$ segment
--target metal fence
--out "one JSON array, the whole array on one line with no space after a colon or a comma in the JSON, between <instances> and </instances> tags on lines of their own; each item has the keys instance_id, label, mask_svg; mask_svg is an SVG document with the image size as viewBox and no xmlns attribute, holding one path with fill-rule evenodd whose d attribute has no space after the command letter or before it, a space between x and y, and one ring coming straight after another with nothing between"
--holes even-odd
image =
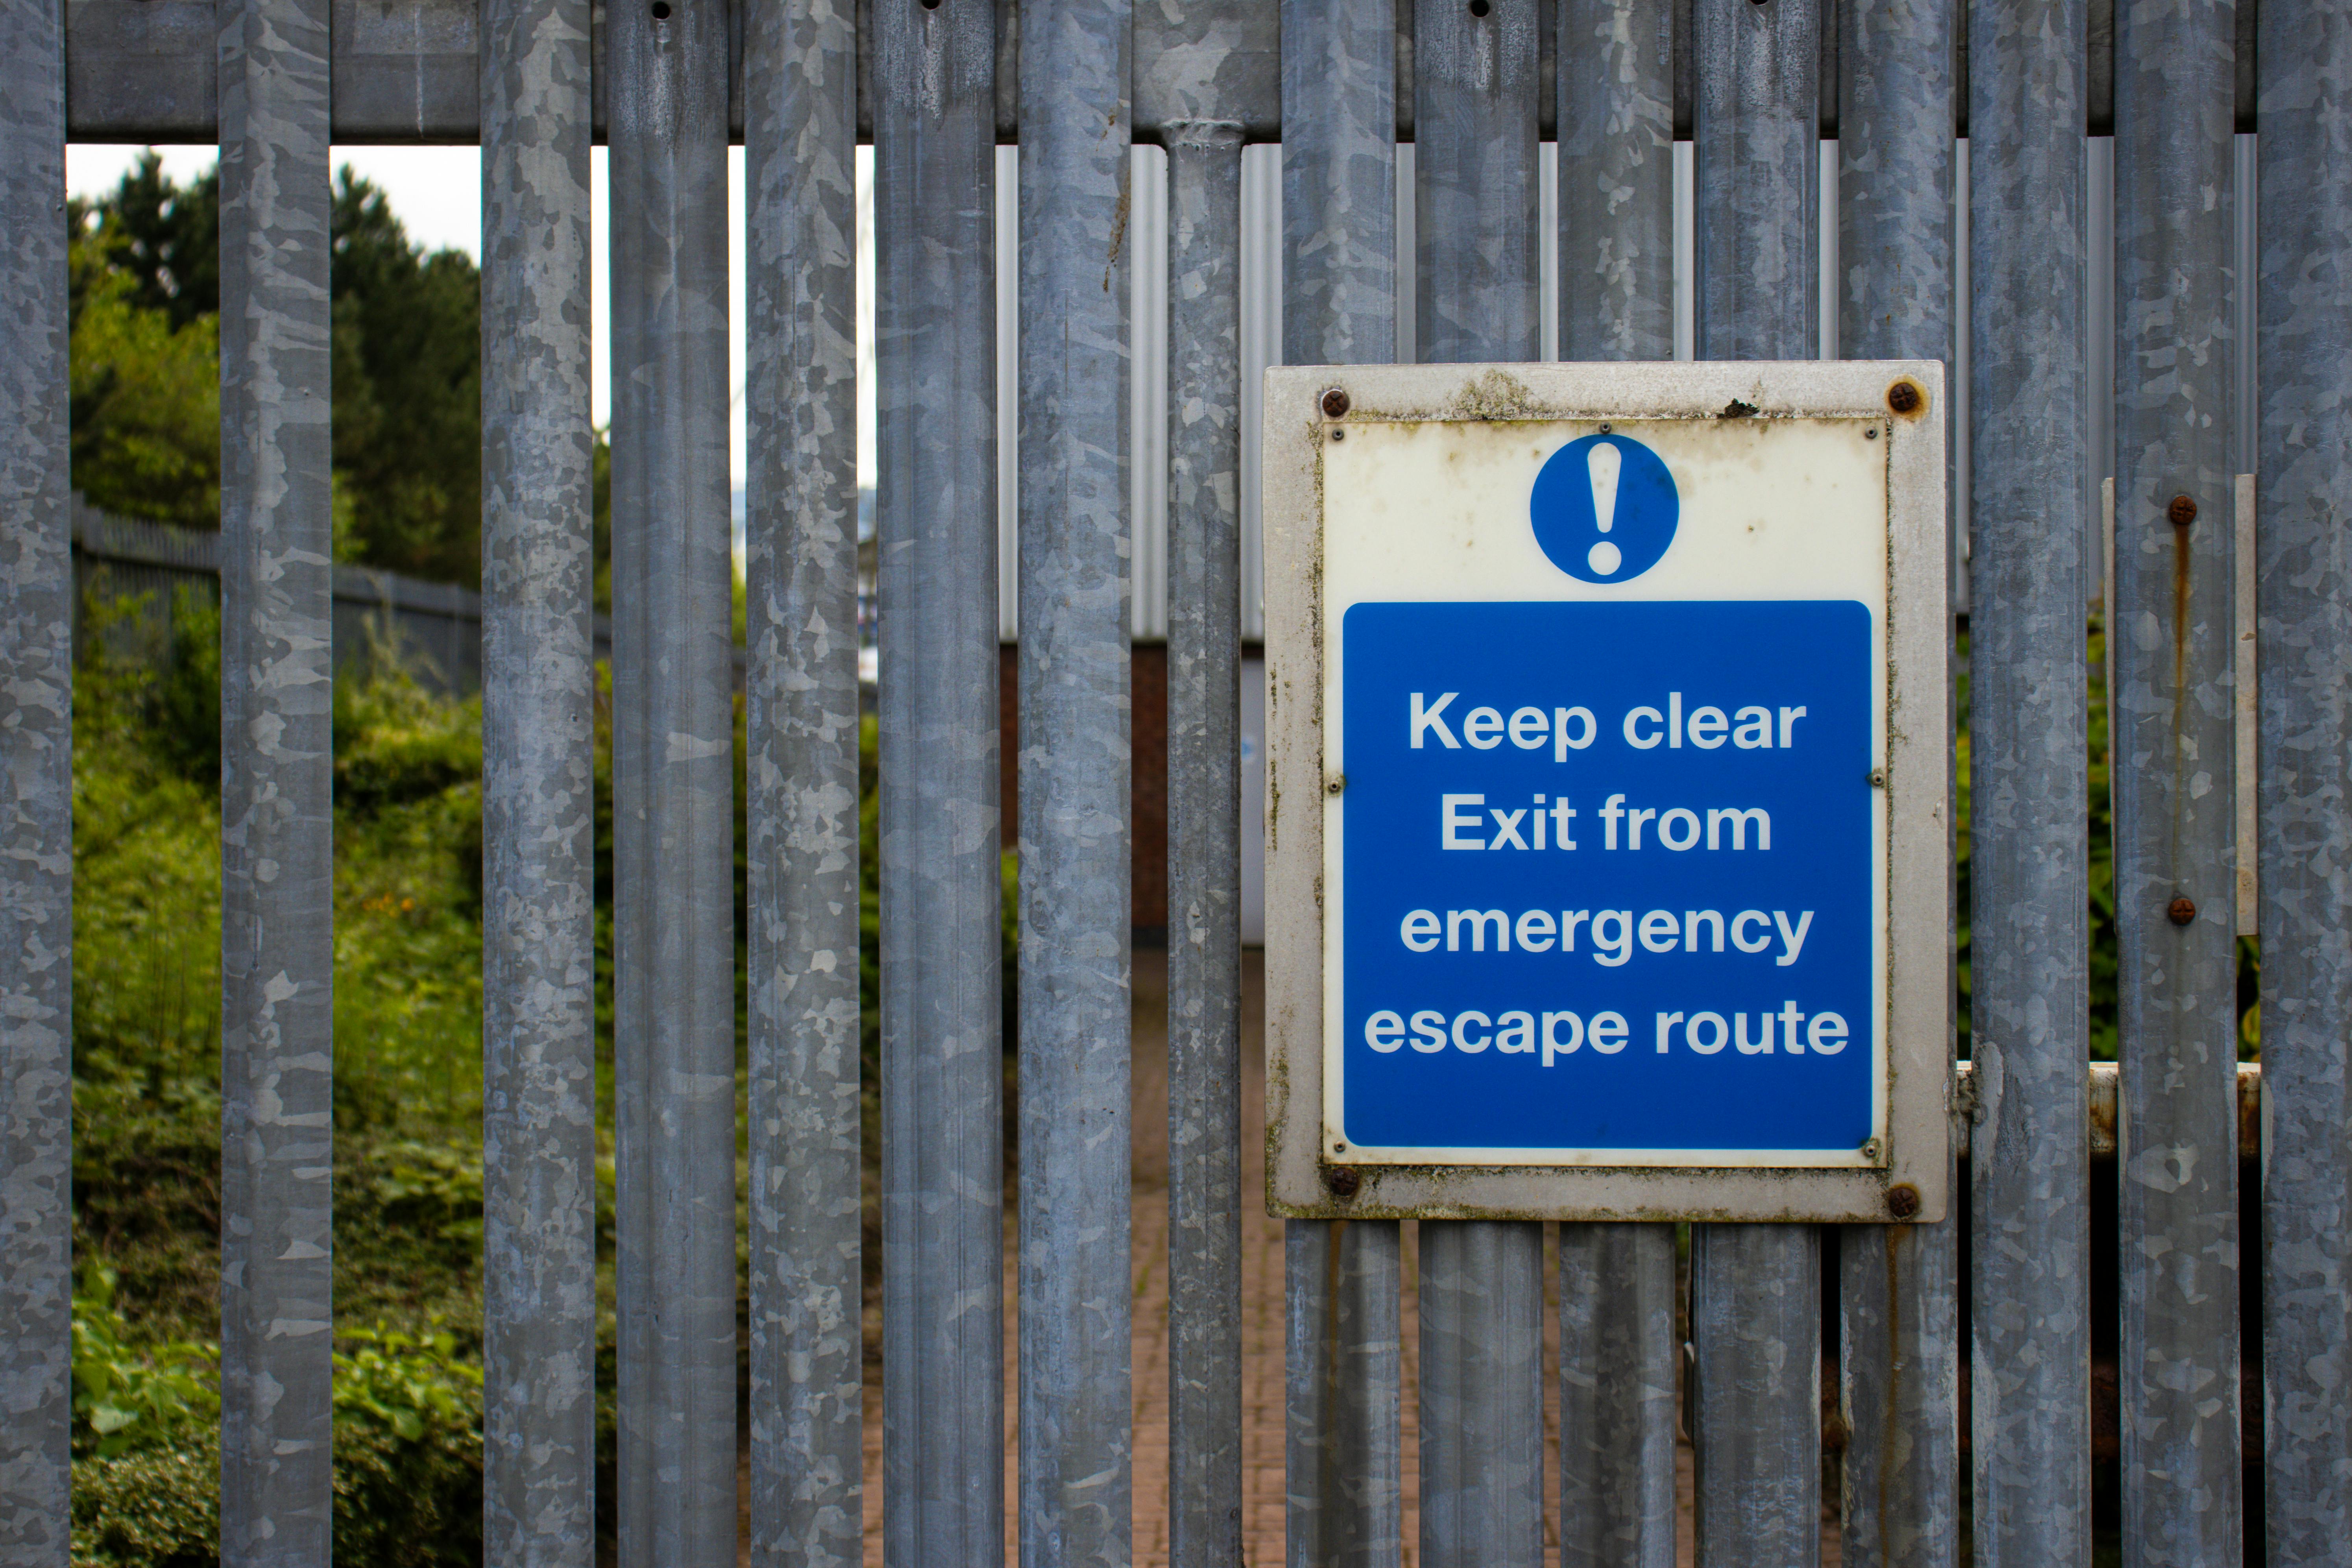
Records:
<instances>
[{"instance_id":1,"label":"metal fence","mask_svg":"<svg viewBox=\"0 0 2352 1568\"><path fill-rule=\"evenodd\" d=\"M174 617L183 615L184 595L193 591L208 608L219 602L219 537L215 534L113 517L75 499L71 506L74 574L74 647L85 658L100 643L109 655L153 664L173 658ZM337 564L332 580L331 639L335 669L397 668L428 689L464 696L481 688L481 601L478 593L363 567ZM95 607L110 619L101 637L92 638L84 617ZM609 652L609 632L600 616L595 631L599 653Z\"/></svg>"},{"instance_id":2,"label":"metal fence","mask_svg":"<svg viewBox=\"0 0 2352 1568\"><path fill-rule=\"evenodd\" d=\"M760 1563L844 1563L861 1554L852 163L876 147L880 464L886 1556L895 1565L998 1562L1003 1552L998 907L995 146L1017 142L1022 1553L1032 1568L1129 1558L1127 377L1130 138L1166 148L1171 817L1171 1506L1177 1562L1239 1560L1239 963L1235 700L1241 595L1241 148L1281 142L1281 358L1295 363L1530 359L1542 353L1542 214L1556 223L1559 351L1566 358L1664 359L1674 352L1674 146L1690 142L1695 349L1705 359L1968 355L1974 1040L1965 1216L1920 1228L1696 1226L1678 1344L1676 1238L1670 1226L1566 1226L1559 1230L1559 1496L1544 1497L1540 1348L1547 1264L1538 1227L1424 1226L1420 1285L1420 1562L1533 1563L1549 1510L1563 1563L1674 1561L1677 1389L1695 1442L1702 1562L1790 1565L1816 1560L1822 1518L1819 1366L1833 1322L1843 1449L1843 1560L1950 1562L1959 1535L1959 1339L1968 1322L1970 1505L1979 1561L2084 1564L2091 1556L2091 1113L2086 1071L2085 605L2097 581L2089 338L2113 332L2115 518L2111 593L2123 1060L2116 1089L2121 1511L2128 1561L2339 1562L2352 1535L2352 12L2336 0L0 0L0 1561L68 1561L71 521L67 468L63 145L68 135L215 141L222 147L224 1008L223 1556L237 1564L330 1559L329 153L331 139L480 142L483 200L487 1552L498 1563L585 1565L593 1556L588 148L609 140L613 227L621 1562L719 1568L738 1553L724 153L748 147L751 1553ZM1287 1243L1289 1561L1396 1563L1401 1542L1400 1228L1393 1223L1292 1222ZM2235 444L2256 458L2263 1020L2259 1234L2242 1229L2234 1033ZM2112 135L2113 318L2092 321L2085 132ZM2259 133L2259 279L2233 266L2233 132ZM1956 342L1955 133L1968 137L1967 341ZM1837 258L1825 287L1822 137L1836 136ZM2242 1385L2262 1398L2260 1486L2242 1480ZM1412 142L1411 242L1400 247L1398 144ZM2258 320L2259 381L2233 373L2232 340ZM1412 342L1401 344L1400 249L1412 258ZM1538 200L1541 142L1558 143L1556 204Z\"/></svg>"}]
</instances>

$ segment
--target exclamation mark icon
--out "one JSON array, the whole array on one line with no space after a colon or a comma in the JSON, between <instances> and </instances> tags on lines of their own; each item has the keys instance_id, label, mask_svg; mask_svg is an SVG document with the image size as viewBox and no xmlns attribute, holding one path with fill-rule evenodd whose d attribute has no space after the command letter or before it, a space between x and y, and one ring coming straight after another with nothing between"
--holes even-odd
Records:
<instances>
[{"instance_id":1,"label":"exclamation mark icon","mask_svg":"<svg viewBox=\"0 0 2352 1568\"><path fill-rule=\"evenodd\" d=\"M1612 441L1599 441L1588 449L1587 462L1597 531L1605 536L1612 530L1622 453ZM1588 552L1588 564L1596 576L1606 577L1614 574L1623 560L1619 546L1603 538Z\"/></svg>"}]
</instances>

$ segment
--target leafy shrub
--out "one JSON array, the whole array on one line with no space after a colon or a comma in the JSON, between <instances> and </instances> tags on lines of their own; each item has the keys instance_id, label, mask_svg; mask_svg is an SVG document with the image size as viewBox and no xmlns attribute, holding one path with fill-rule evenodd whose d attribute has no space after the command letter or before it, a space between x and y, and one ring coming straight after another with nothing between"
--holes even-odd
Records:
<instances>
[{"instance_id":1,"label":"leafy shrub","mask_svg":"<svg viewBox=\"0 0 2352 1568\"><path fill-rule=\"evenodd\" d=\"M72 1305L72 1447L77 1461L167 1448L190 1428L215 1420L218 1413L218 1349L214 1345L183 1342L133 1349L128 1325L115 1306L117 1278L112 1269L88 1269Z\"/></svg>"},{"instance_id":2,"label":"leafy shrub","mask_svg":"<svg viewBox=\"0 0 2352 1568\"><path fill-rule=\"evenodd\" d=\"M88 1568L207 1568L218 1560L218 1350L211 1345L182 1344L135 1351L125 1345L127 1326L113 1305L112 1282L100 1275L75 1300L74 1562ZM380 1329L346 1332L349 1351L336 1354L333 1394L335 1554L347 1568L410 1568L479 1563L481 1549L481 1376L457 1356L454 1336L437 1330L416 1335Z\"/></svg>"}]
</instances>

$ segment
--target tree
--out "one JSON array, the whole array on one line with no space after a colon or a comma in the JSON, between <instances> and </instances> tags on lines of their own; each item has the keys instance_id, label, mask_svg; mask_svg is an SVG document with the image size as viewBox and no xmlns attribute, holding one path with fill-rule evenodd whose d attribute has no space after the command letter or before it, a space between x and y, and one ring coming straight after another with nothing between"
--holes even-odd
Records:
<instances>
[{"instance_id":1,"label":"tree","mask_svg":"<svg viewBox=\"0 0 2352 1568\"><path fill-rule=\"evenodd\" d=\"M479 276L474 262L458 251L425 252L409 238L380 190L344 167L332 192L333 452L339 558L417 576L470 584L479 580ZM211 172L180 186L151 153L105 198L71 204L74 484L95 504L132 516L199 527L218 526L218 181Z\"/></svg>"}]
</instances>

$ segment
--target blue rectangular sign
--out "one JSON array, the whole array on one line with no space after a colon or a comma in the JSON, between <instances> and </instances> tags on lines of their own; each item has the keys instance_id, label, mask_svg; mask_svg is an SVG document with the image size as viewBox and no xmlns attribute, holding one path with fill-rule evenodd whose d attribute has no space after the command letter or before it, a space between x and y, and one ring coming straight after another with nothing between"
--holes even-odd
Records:
<instances>
[{"instance_id":1,"label":"blue rectangular sign","mask_svg":"<svg viewBox=\"0 0 2352 1568\"><path fill-rule=\"evenodd\" d=\"M1874 929L1872 628L1867 606L1846 601L1356 604L1343 614L1344 894L1340 1094L1334 1136L1357 1150L1853 1152L1874 1138Z\"/></svg>"}]
</instances>

